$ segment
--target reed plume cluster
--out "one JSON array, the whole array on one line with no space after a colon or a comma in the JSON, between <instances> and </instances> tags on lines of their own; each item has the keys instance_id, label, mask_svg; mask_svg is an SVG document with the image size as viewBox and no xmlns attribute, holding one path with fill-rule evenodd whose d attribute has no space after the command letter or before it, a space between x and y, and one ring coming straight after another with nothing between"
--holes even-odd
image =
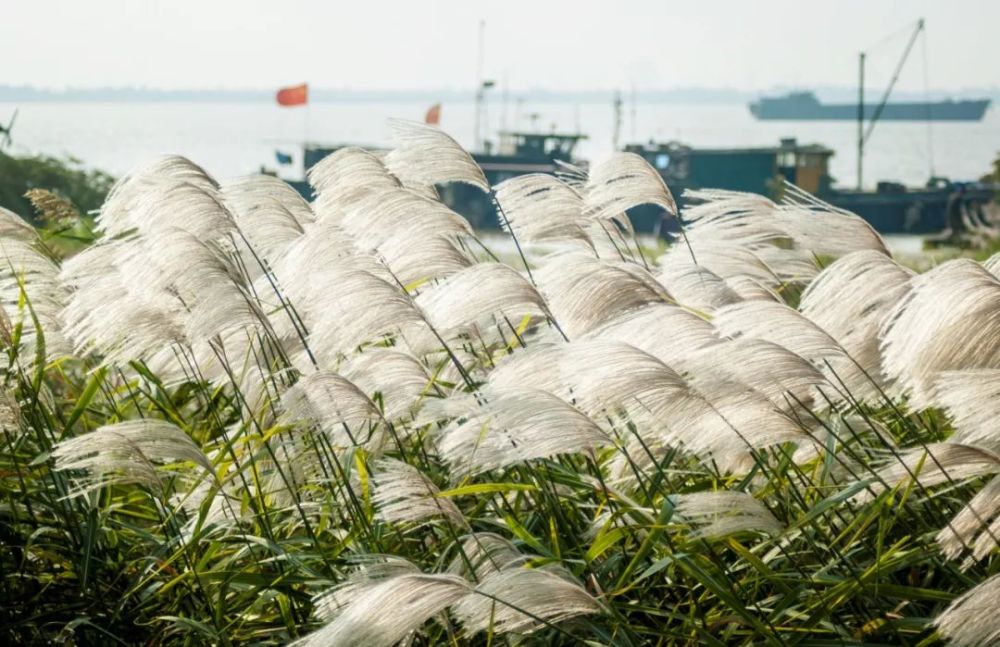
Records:
<instances>
[{"instance_id":1,"label":"reed plume cluster","mask_svg":"<svg viewBox=\"0 0 1000 647\"><path fill-rule=\"evenodd\" d=\"M385 154L344 147L310 170L311 203L277 178L262 176L221 183L180 156L157 160L118 181L96 219L99 241L64 259L13 213L0 211L0 293L4 358L0 404L2 632L21 642L346 645L457 644L719 645L996 644L999 639L997 545L1000 529L1000 264L955 259L919 275L896 263L878 234L862 220L787 186L783 201L724 191L695 191L681 211L657 172L638 156L621 152L593 168L517 177L491 188L473 158L436 127L394 121L395 148ZM518 255L503 263L438 196L438 186L472 184L492 198ZM649 203L666 211L682 228L665 252L655 254L638 243L626 212Z\"/></svg>"}]
</instances>

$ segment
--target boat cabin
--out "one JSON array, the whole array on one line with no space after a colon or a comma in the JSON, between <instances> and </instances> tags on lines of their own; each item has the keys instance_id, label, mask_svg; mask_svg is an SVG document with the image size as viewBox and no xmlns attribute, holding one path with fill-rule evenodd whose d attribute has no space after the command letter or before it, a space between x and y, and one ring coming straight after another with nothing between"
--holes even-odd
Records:
<instances>
[{"instance_id":1,"label":"boat cabin","mask_svg":"<svg viewBox=\"0 0 1000 647\"><path fill-rule=\"evenodd\" d=\"M499 134L499 142L495 149L491 142L487 142L484 151L471 154L484 173L490 186L494 186L505 180L522 175L534 173L554 173L558 168L557 162L580 164L574 157L575 148L580 141L586 139L586 135L574 133L504 131ZM442 199L469 220L476 227L496 227L497 215L491 199L476 188L462 184L453 184L438 188Z\"/></svg>"},{"instance_id":2,"label":"boat cabin","mask_svg":"<svg viewBox=\"0 0 1000 647\"><path fill-rule=\"evenodd\" d=\"M780 186L779 178L783 178L813 194L825 193L830 188L829 161L834 151L819 145L800 145L794 138L783 139L777 147L715 149L707 148L695 148L676 142L629 145L624 150L639 154L658 170L674 193L679 195L686 189L713 188L756 193L768 196L776 196Z\"/></svg>"},{"instance_id":3,"label":"boat cabin","mask_svg":"<svg viewBox=\"0 0 1000 647\"><path fill-rule=\"evenodd\" d=\"M542 133L511 131L502 131L500 136L497 154L518 157L533 157L566 161L572 160L573 152L579 141L586 139L585 135L577 133Z\"/></svg>"}]
</instances>

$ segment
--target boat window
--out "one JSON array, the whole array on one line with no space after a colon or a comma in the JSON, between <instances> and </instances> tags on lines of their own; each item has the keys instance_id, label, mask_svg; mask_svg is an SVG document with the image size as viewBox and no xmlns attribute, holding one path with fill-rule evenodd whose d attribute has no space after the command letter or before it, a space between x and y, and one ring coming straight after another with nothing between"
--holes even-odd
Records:
<instances>
[{"instance_id":1,"label":"boat window","mask_svg":"<svg viewBox=\"0 0 1000 647\"><path fill-rule=\"evenodd\" d=\"M660 170L664 170L668 167L670 159L669 155L665 153L660 153L655 156L654 163L655 167Z\"/></svg>"},{"instance_id":2,"label":"boat window","mask_svg":"<svg viewBox=\"0 0 1000 647\"><path fill-rule=\"evenodd\" d=\"M792 167L796 166L796 156L794 151L787 151L779 153L778 159L778 165L782 167Z\"/></svg>"}]
</instances>

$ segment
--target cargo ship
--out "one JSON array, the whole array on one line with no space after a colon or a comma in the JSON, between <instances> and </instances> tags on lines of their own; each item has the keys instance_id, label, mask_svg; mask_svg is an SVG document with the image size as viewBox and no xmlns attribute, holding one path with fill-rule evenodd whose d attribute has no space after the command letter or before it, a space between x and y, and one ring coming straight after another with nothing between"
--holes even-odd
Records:
<instances>
[{"instance_id":1,"label":"cargo ship","mask_svg":"<svg viewBox=\"0 0 1000 647\"><path fill-rule=\"evenodd\" d=\"M860 129L865 122L869 122L869 132L878 120L909 121L980 121L990 104L990 99L928 101L922 102L888 102L902 70L919 37L925 34L925 21L921 18L917 22L888 85L877 103L865 102L865 74L867 53L859 52L858 102L850 104L824 104L811 92L804 91L794 92L784 96L761 98L749 105L750 111L758 120L857 120ZM924 56L924 74L926 79L928 61Z\"/></svg>"},{"instance_id":2,"label":"cargo ship","mask_svg":"<svg viewBox=\"0 0 1000 647\"><path fill-rule=\"evenodd\" d=\"M861 114L866 121L878 117L882 120L911 121L980 121L991 103L989 99L972 100L949 100L934 102L901 102L885 103L881 108L875 104L863 105ZM824 104L812 92L796 92L780 97L762 98L749 105L750 111L758 120L858 120L860 107L856 104Z\"/></svg>"}]
</instances>

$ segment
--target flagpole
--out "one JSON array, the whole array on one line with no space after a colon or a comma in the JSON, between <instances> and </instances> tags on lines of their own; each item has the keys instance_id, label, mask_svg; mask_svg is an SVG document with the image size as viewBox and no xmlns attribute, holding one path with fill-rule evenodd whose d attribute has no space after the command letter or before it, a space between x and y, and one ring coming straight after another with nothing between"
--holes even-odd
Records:
<instances>
[{"instance_id":1,"label":"flagpole","mask_svg":"<svg viewBox=\"0 0 1000 647\"><path fill-rule=\"evenodd\" d=\"M302 149L302 167L303 177L305 177L308 169L306 169L305 152L309 144L309 126L312 103L307 94L307 99L305 107L304 124L304 139Z\"/></svg>"}]
</instances>

